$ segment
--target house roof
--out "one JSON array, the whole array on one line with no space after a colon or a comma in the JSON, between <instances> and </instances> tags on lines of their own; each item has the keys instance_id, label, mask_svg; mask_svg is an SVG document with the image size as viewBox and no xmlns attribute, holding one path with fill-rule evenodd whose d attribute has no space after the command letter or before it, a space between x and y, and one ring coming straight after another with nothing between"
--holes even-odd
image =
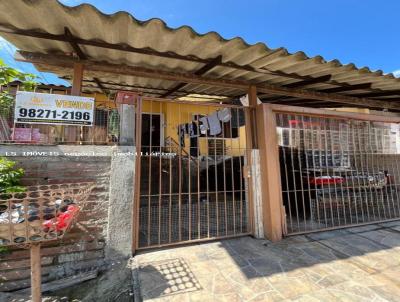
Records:
<instances>
[{"instance_id":1,"label":"house roof","mask_svg":"<svg viewBox=\"0 0 400 302\"><path fill-rule=\"evenodd\" d=\"M0 1L0 35L22 50L45 54L75 54L98 61L178 72L192 73L218 79L240 80L255 84L269 84L290 88L299 88L315 92L322 92L394 102L400 99L400 79L380 71L372 71L367 67L358 68L353 64L343 64L337 60L327 61L321 56L309 57L303 52L290 53L284 48L270 49L265 43L248 44L241 38L225 39L215 32L200 34L188 26L170 28L161 19L152 19L145 21L140 21L124 11L109 15L104 14L91 5L85 4L73 7L66 6L54 0ZM87 71L84 76L84 88L98 92L100 88L113 89L138 90L150 96L175 98L189 94L234 97L243 94L243 89L220 87L203 84L185 84L167 80L125 75L94 74ZM299 97L288 97L261 93L260 98L267 102L323 107L338 106L338 102L311 100ZM71 70L58 66L46 64L34 64L39 70L54 73L67 79L71 79Z\"/></svg>"}]
</instances>

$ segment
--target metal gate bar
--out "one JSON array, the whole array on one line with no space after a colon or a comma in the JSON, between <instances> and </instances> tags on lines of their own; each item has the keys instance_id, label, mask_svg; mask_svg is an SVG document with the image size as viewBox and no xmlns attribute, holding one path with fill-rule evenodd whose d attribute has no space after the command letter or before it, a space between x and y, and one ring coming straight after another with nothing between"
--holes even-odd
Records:
<instances>
[{"instance_id":1,"label":"metal gate bar","mask_svg":"<svg viewBox=\"0 0 400 302\"><path fill-rule=\"evenodd\" d=\"M287 219L286 223L288 234L296 234L392 220L400 218L400 203L399 194L400 172L398 165L400 150L400 128L398 123L362 120L347 118L311 115L286 112L276 112L282 189L282 197Z\"/></svg>"},{"instance_id":2,"label":"metal gate bar","mask_svg":"<svg viewBox=\"0 0 400 302\"><path fill-rule=\"evenodd\" d=\"M244 108L240 106L166 100L160 99L150 99L142 101L141 145L136 147L140 157L139 178L136 187L136 249L142 249L243 235L249 233L250 229L248 223L249 219L247 189L247 182L243 174L243 166L248 163L245 136ZM221 114L222 110L227 110L230 115L229 121L219 123L222 129L218 135L210 135L210 130L200 134L200 118L207 117L216 113ZM181 135L181 131L194 131L189 134ZM147 116L143 125L143 114ZM185 130L181 127L190 127Z\"/></svg>"}]
</instances>

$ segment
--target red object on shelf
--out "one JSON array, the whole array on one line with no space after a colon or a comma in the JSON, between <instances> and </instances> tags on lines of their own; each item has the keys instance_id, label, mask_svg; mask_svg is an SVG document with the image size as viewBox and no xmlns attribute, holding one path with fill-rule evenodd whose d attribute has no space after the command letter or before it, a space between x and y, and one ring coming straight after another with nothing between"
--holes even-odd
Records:
<instances>
[{"instance_id":1,"label":"red object on shelf","mask_svg":"<svg viewBox=\"0 0 400 302\"><path fill-rule=\"evenodd\" d=\"M138 95L139 94L135 92L125 91L119 91L117 92L116 101L117 105L122 104L135 105L137 101Z\"/></svg>"},{"instance_id":2,"label":"red object on shelf","mask_svg":"<svg viewBox=\"0 0 400 302\"><path fill-rule=\"evenodd\" d=\"M66 211L58 214L57 217L49 220L46 220L42 225L46 231L55 229L57 231L62 231L66 230L71 224L74 217L75 218L79 212L80 208L76 205L72 204L68 206Z\"/></svg>"}]
</instances>

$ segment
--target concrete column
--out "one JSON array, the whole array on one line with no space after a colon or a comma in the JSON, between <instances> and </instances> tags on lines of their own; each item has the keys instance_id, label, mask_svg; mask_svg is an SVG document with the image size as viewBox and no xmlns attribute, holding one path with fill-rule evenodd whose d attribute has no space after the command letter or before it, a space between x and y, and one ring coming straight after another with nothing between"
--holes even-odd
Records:
<instances>
[{"instance_id":1,"label":"concrete column","mask_svg":"<svg viewBox=\"0 0 400 302\"><path fill-rule=\"evenodd\" d=\"M108 220L107 238L105 254L107 259L125 258L131 256L132 250L132 234L133 230L132 221L132 213L134 190L135 152L135 147L131 146L114 146L111 158L110 189L109 199Z\"/></svg>"},{"instance_id":2,"label":"concrete column","mask_svg":"<svg viewBox=\"0 0 400 302\"><path fill-rule=\"evenodd\" d=\"M121 104L120 109L119 107L120 121L120 144L122 145L126 145L133 146L135 143L135 107L134 105L126 104Z\"/></svg>"},{"instance_id":3,"label":"concrete column","mask_svg":"<svg viewBox=\"0 0 400 302\"><path fill-rule=\"evenodd\" d=\"M254 238L264 238L263 211L262 196L261 183L260 158L259 150L253 149L251 152L251 156L252 160L251 165L251 178L253 179L251 187L254 205Z\"/></svg>"}]
</instances>

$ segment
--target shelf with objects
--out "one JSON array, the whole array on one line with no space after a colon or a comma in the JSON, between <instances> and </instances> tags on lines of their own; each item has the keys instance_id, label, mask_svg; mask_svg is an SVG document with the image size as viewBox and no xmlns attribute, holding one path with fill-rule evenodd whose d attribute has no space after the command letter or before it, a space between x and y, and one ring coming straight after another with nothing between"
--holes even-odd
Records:
<instances>
[{"instance_id":1,"label":"shelf with objects","mask_svg":"<svg viewBox=\"0 0 400 302\"><path fill-rule=\"evenodd\" d=\"M61 240L77 219L79 214L84 207L87 200L94 186L94 183L66 183L64 184L58 184L35 186L28 187L25 192L7 193L0 193L0 247L7 247L16 246L30 249L31 253L31 283L32 299L34 302L41 301L41 264L40 247L42 243L53 241Z\"/></svg>"}]
</instances>

